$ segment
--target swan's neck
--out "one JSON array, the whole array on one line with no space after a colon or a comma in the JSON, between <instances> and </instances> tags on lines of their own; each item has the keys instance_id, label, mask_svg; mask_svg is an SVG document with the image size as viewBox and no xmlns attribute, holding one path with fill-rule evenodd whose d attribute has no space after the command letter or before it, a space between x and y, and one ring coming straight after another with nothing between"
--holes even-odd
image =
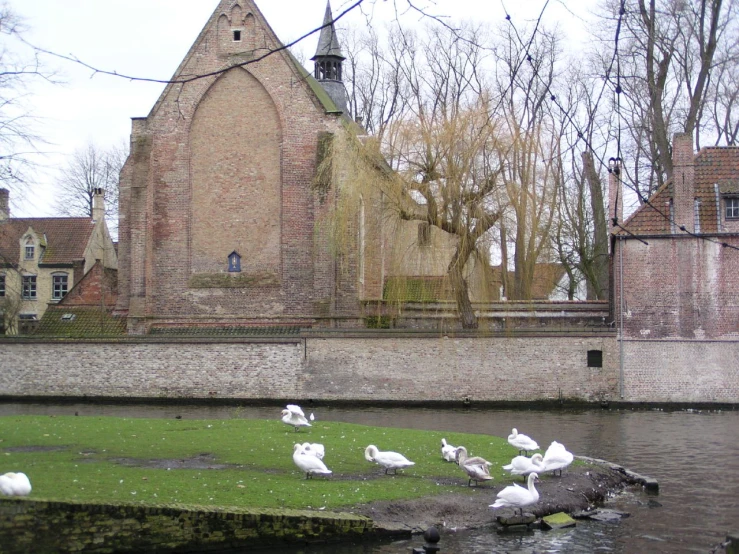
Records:
<instances>
[{"instance_id":1,"label":"swan's neck","mask_svg":"<svg viewBox=\"0 0 739 554\"><path fill-rule=\"evenodd\" d=\"M534 498L538 499L538 491L535 489L534 480L531 476L529 476L528 483L528 489L531 494Z\"/></svg>"}]
</instances>

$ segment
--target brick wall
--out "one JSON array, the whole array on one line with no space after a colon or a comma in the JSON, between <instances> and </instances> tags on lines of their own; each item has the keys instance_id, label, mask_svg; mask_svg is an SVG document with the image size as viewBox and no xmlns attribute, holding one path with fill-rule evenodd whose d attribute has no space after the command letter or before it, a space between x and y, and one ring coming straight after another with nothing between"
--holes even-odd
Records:
<instances>
[{"instance_id":1,"label":"brick wall","mask_svg":"<svg viewBox=\"0 0 739 554\"><path fill-rule=\"evenodd\" d=\"M333 261L322 256L315 242L316 196L312 190L319 133L340 129L339 115L328 112L288 53L282 50L253 63L185 84L168 85L147 118L133 120L131 155L121 176L120 277L118 313L129 315L129 332L140 333L157 319L172 324L197 324L203 316L211 323L311 322L316 313L315 306L335 291ZM232 1L222 0L176 72L175 77L215 72L253 59L280 45L253 2L247 0L237 9ZM242 257L242 272L237 280L227 270L227 255L235 249ZM234 28L242 30L241 41L233 41Z\"/></svg>"},{"instance_id":2,"label":"brick wall","mask_svg":"<svg viewBox=\"0 0 739 554\"><path fill-rule=\"evenodd\" d=\"M614 261L614 282L616 322L620 321L620 277L623 273L624 319L624 334L626 338L645 339L662 339L667 338L739 340L739 297L736 293L736 276L739 272L739 257L736 250L723 247L719 244L686 236L672 238L646 237L648 244L632 239L619 240ZM739 239L735 236L720 237L720 241L739 246ZM624 248L622 260L620 244Z\"/></svg>"}]
</instances>

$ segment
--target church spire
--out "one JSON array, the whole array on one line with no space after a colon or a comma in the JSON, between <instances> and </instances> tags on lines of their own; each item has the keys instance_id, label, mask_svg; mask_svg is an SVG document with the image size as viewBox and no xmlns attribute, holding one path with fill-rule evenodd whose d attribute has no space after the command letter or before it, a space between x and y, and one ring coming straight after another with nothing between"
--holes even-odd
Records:
<instances>
[{"instance_id":1,"label":"church spire","mask_svg":"<svg viewBox=\"0 0 739 554\"><path fill-rule=\"evenodd\" d=\"M327 1L326 10L317 48L316 53L311 59L314 63L314 76L322 85L339 109L347 113L347 103L346 92L342 80L342 63L345 58L342 54L333 20L330 1Z\"/></svg>"}]
</instances>

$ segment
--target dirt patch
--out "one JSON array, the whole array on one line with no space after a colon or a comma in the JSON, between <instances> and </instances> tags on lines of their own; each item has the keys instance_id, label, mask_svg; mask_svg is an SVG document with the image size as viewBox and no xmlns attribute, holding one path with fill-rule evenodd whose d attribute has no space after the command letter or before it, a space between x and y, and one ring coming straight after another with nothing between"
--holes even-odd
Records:
<instances>
[{"instance_id":1,"label":"dirt patch","mask_svg":"<svg viewBox=\"0 0 739 554\"><path fill-rule=\"evenodd\" d=\"M32 446L27 446L9 447L2 449L4 452L15 453L23 453L46 452L51 452L68 450L70 448L67 446Z\"/></svg>"},{"instance_id":2,"label":"dirt patch","mask_svg":"<svg viewBox=\"0 0 739 554\"><path fill-rule=\"evenodd\" d=\"M156 469L188 469L205 470L212 469L214 470L243 467L235 464L226 464L216 463L215 458L212 454L205 453L190 458L176 459L151 459L129 458L112 458L108 461L130 467L138 467Z\"/></svg>"},{"instance_id":3,"label":"dirt patch","mask_svg":"<svg viewBox=\"0 0 739 554\"><path fill-rule=\"evenodd\" d=\"M406 530L421 532L432 525L439 528L458 529L482 527L493 523L497 515L512 515L514 510L507 508L494 510L489 507L495 500L497 492L513 482L523 483L520 477L474 487L465 493L440 495L435 497L393 502L376 502L355 507L351 512L372 518L379 528L393 531ZM558 512L573 512L585 509L603 501L608 496L617 492L633 482L625 475L602 465L569 466L562 476L543 475L536 487L540 494L539 502L525 510L539 517Z\"/></svg>"}]
</instances>

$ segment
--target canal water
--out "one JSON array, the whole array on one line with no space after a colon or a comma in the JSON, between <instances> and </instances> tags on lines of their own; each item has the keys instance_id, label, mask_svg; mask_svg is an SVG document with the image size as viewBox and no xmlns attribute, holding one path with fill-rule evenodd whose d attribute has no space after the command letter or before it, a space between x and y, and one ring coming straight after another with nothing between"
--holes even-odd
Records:
<instances>
[{"instance_id":1,"label":"canal water","mask_svg":"<svg viewBox=\"0 0 739 554\"><path fill-rule=\"evenodd\" d=\"M718 546L730 532L739 531L739 411L655 410L506 410L469 408L451 409L365 407L354 409L315 406L310 408L320 420L453 432L463 432L507 436L513 427L531 436L545 448L553 439L562 442L572 453L608 460L659 480L660 494L654 497L635 488L609 501L608 506L628 512L631 516L616 523L579 522L577 528L555 531L532 531L499 535L493 526L477 530L442 533L441 553L583 553L596 552L619 553L700 553L723 552ZM68 414L132 417L177 417L200 419L277 418L282 407L245 407L168 405L64 404L0 403L0 415L25 414L59 415ZM410 548L423 546L422 537L408 541L363 545L320 546L288 550L294 554L310 553L335 554L408 554Z\"/></svg>"}]
</instances>

